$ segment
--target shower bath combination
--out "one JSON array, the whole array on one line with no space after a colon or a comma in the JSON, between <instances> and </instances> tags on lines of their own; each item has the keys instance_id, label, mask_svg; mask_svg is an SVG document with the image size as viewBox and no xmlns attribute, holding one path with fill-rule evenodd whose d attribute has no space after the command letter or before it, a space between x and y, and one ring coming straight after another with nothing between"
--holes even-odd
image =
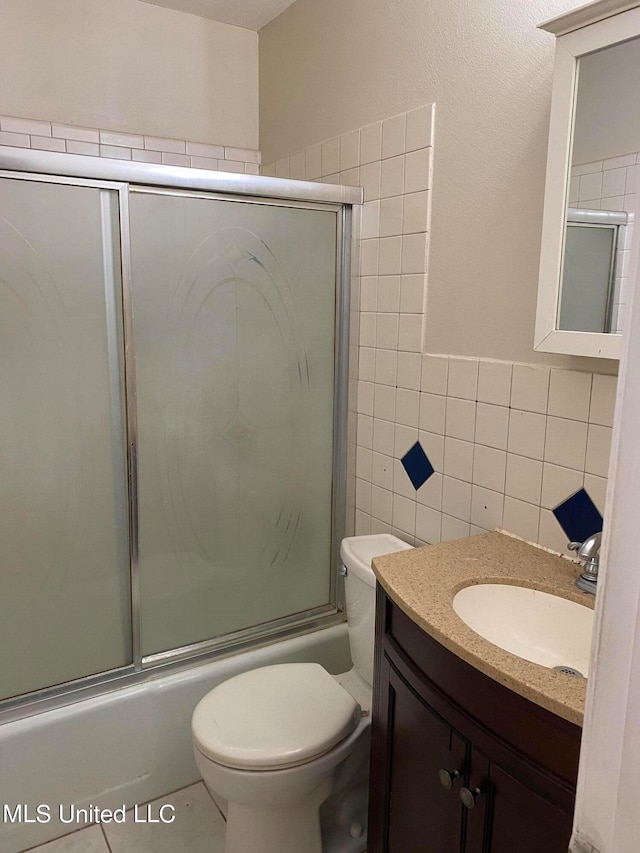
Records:
<instances>
[{"instance_id":1,"label":"shower bath combination","mask_svg":"<svg viewBox=\"0 0 640 853\"><path fill-rule=\"evenodd\" d=\"M3 552L0 574L0 723L0 753L10 726L65 711L74 698L101 698L114 688L132 688L178 674L186 667L321 628L343 631L337 568L345 513L347 350L351 205L360 201L360 189L5 148L0 155L0 268L2 411Z\"/></svg>"}]
</instances>

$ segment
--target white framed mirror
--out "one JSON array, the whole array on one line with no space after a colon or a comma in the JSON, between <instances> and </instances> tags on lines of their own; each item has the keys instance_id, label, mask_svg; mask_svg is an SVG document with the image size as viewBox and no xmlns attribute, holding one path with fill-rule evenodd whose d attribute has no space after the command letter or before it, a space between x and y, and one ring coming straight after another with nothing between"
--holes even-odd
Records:
<instances>
[{"instance_id":1,"label":"white framed mirror","mask_svg":"<svg viewBox=\"0 0 640 853\"><path fill-rule=\"evenodd\" d=\"M640 192L640 111L637 106L640 90L640 3L598 0L540 26L557 36L551 111L534 349L542 351L606 358L619 358L632 272L630 263L632 242L638 239L638 196Z\"/></svg>"}]
</instances>

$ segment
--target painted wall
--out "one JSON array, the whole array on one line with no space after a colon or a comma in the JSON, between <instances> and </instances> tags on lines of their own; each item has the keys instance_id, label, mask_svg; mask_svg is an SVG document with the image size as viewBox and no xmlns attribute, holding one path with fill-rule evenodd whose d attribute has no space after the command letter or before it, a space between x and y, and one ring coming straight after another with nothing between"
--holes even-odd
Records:
<instances>
[{"instance_id":1,"label":"painted wall","mask_svg":"<svg viewBox=\"0 0 640 853\"><path fill-rule=\"evenodd\" d=\"M132 0L4 0L0 4L0 114L119 131L258 149L257 33Z\"/></svg>"},{"instance_id":2,"label":"painted wall","mask_svg":"<svg viewBox=\"0 0 640 853\"><path fill-rule=\"evenodd\" d=\"M532 350L537 285L552 70L555 38L535 28L538 23L576 6L574 0L493 0L434 2L411 0L389 3L384 0L299 0L260 32L260 111L262 160L265 164L337 135L430 102L436 102L435 153L425 351L551 364L610 373L617 370L616 363L537 353Z\"/></svg>"}]
</instances>

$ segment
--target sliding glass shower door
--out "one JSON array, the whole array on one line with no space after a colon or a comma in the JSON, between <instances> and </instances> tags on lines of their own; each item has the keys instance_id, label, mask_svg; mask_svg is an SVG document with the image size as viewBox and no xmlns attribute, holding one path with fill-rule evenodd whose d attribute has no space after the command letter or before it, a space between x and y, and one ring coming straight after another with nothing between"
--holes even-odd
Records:
<instances>
[{"instance_id":1,"label":"sliding glass shower door","mask_svg":"<svg viewBox=\"0 0 640 853\"><path fill-rule=\"evenodd\" d=\"M336 556L344 509L346 374L346 290L339 285L348 220L341 188L302 186L291 200L231 194L226 176L180 174L177 188L157 186L155 167L140 167L139 185L131 182L133 164L93 167L91 158L78 158L78 175L36 174L38 152L19 154L29 168L0 172L0 706L0 715L20 713L32 702L53 703L145 677L145 670L286 636L340 619L336 589ZM297 187L242 175L257 192L271 190L293 195Z\"/></svg>"},{"instance_id":2,"label":"sliding glass shower door","mask_svg":"<svg viewBox=\"0 0 640 853\"><path fill-rule=\"evenodd\" d=\"M123 391L117 191L93 186L1 178L0 191L0 700L123 666L132 661L127 494L123 416Z\"/></svg>"},{"instance_id":3,"label":"sliding glass shower door","mask_svg":"<svg viewBox=\"0 0 640 853\"><path fill-rule=\"evenodd\" d=\"M137 393L140 594L142 654L149 655L219 637L330 604L337 227L337 210L231 200L195 194L135 189L129 199L133 324Z\"/></svg>"}]
</instances>

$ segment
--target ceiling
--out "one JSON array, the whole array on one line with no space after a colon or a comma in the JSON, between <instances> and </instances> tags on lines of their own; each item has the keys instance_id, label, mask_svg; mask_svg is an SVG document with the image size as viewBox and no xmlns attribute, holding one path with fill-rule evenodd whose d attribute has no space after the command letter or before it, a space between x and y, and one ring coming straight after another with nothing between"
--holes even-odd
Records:
<instances>
[{"instance_id":1,"label":"ceiling","mask_svg":"<svg viewBox=\"0 0 640 853\"><path fill-rule=\"evenodd\" d=\"M294 0L141 0L144 2L196 15L216 21L234 25L257 31L280 14L294 2Z\"/></svg>"}]
</instances>

